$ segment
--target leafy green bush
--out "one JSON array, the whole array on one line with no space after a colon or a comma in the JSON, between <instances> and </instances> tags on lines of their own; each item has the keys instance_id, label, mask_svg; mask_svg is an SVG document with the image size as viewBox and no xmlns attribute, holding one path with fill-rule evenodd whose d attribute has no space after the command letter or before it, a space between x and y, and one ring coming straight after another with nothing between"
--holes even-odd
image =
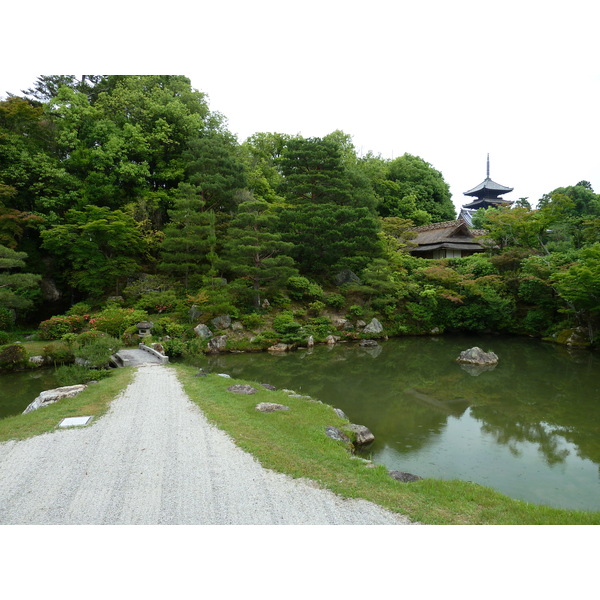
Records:
<instances>
[{"instance_id":1,"label":"leafy green bush","mask_svg":"<svg viewBox=\"0 0 600 600\"><path fill-rule=\"evenodd\" d=\"M105 367L109 363L111 355L118 351L121 346L120 340L107 335L93 337L84 335L79 341L81 345L74 352L76 357L85 361L87 367L98 368Z\"/></svg>"},{"instance_id":2,"label":"leafy green bush","mask_svg":"<svg viewBox=\"0 0 600 600\"><path fill-rule=\"evenodd\" d=\"M316 301L309 303L308 308L309 312L314 315L319 315L325 308L325 303L321 301L317 300Z\"/></svg>"},{"instance_id":3,"label":"leafy green bush","mask_svg":"<svg viewBox=\"0 0 600 600\"><path fill-rule=\"evenodd\" d=\"M108 307L95 315L88 321L91 328L105 333L115 338L120 338L127 329L141 321L148 320L148 315L146 311L129 308L122 308L113 305Z\"/></svg>"},{"instance_id":4,"label":"leafy green bush","mask_svg":"<svg viewBox=\"0 0 600 600\"><path fill-rule=\"evenodd\" d=\"M329 335L333 333L334 329L330 319L326 317L317 317L310 320L305 333L308 335L312 335L319 340L323 340Z\"/></svg>"},{"instance_id":5,"label":"leafy green bush","mask_svg":"<svg viewBox=\"0 0 600 600\"><path fill-rule=\"evenodd\" d=\"M70 308L66 313L66 315L71 316L78 315L82 316L85 315L89 315L92 311L92 306L85 302L80 302L73 304Z\"/></svg>"},{"instance_id":6,"label":"leafy green bush","mask_svg":"<svg viewBox=\"0 0 600 600\"><path fill-rule=\"evenodd\" d=\"M290 297L298 301L307 300L319 300L323 298L324 294L323 289L317 284L312 282L306 278L301 276L291 276L287 282L287 287Z\"/></svg>"},{"instance_id":7,"label":"leafy green bush","mask_svg":"<svg viewBox=\"0 0 600 600\"><path fill-rule=\"evenodd\" d=\"M187 344L184 340L177 338L171 338L173 339L163 341L162 344L166 354L170 357L180 357L185 355L187 350Z\"/></svg>"},{"instance_id":8,"label":"leafy green bush","mask_svg":"<svg viewBox=\"0 0 600 600\"><path fill-rule=\"evenodd\" d=\"M42 351L42 356L45 363L57 365L60 364L72 363L75 357L73 351L68 344L64 345L47 344Z\"/></svg>"},{"instance_id":9,"label":"leafy green bush","mask_svg":"<svg viewBox=\"0 0 600 600\"><path fill-rule=\"evenodd\" d=\"M353 305L349 307L348 311L348 315L352 318L362 318L364 315L364 309L362 306L358 305Z\"/></svg>"},{"instance_id":10,"label":"leafy green bush","mask_svg":"<svg viewBox=\"0 0 600 600\"><path fill-rule=\"evenodd\" d=\"M325 298L324 298L326 305L336 310L342 309L345 304L346 300L344 296L340 294L336 293L330 293L325 295Z\"/></svg>"},{"instance_id":11,"label":"leafy green bush","mask_svg":"<svg viewBox=\"0 0 600 600\"><path fill-rule=\"evenodd\" d=\"M4 331L0 331L0 345L6 344L10 341L10 337L8 333Z\"/></svg>"},{"instance_id":12,"label":"leafy green bush","mask_svg":"<svg viewBox=\"0 0 600 600\"><path fill-rule=\"evenodd\" d=\"M11 310L4 307L0 307L0 330L9 330L13 327L15 320L15 313Z\"/></svg>"},{"instance_id":13,"label":"leafy green bush","mask_svg":"<svg viewBox=\"0 0 600 600\"><path fill-rule=\"evenodd\" d=\"M240 320L244 326L248 329L252 330L257 329L264 326L265 322L264 318L260 315L255 313L250 313L252 314L243 315Z\"/></svg>"},{"instance_id":14,"label":"leafy green bush","mask_svg":"<svg viewBox=\"0 0 600 600\"><path fill-rule=\"evenodd\" d=\"M0 369L15 370L27 367L29 363L29 356L24 346L20 344L11 344L0 348Z\"/></svg>"},{"instance_id":15,"label":"leafy green bush","mask_svg":"<svg viewBox=\"0 0 600 600\"><path fill-rule=\"evenodd\" d=\"M162 317L157 321L153 330L153 334L160 336L180 337L184 336L188 328L184 325L169 317Z\"/></svg>"},{"instance_id":16,"label":"leafy green bush","mask_svg":"<svg viewBox=\"0 0 600 600\"><path fill-rule=\"evenodd\" d=\"M178 299L175 293L171 290L165 291L152 291L143 294L135 304L135 308L147 311L150 313L158 313L169 312L175 309L178 303Z\"/></svg>"},{"instance_id":17,"label":"leafy green bush","mask_svg":"<svg viewBox=\"0 0 600 600\"><path fill-rule=\"evenodd\" d=\"M39 337L43 340L54 340L61 339L66 333L80 333L88 325L88 321L86 317L82 315L60 315L41 322L39 326Z\"/></svg>"},{"instance_id":18,"label":"leafy green bush","mask_svg":"<svg viewBox=\"0 0 600 600\"><path fill-rule=\"evenodd\" d=\"M74 364L72 365L64 365L56 369L55 376L60 386L67 386L71 385L84 384L90 381L97 380L110 376L110 371L104 370L97 370L81 365Z\"/></svg>"}]
</instances>

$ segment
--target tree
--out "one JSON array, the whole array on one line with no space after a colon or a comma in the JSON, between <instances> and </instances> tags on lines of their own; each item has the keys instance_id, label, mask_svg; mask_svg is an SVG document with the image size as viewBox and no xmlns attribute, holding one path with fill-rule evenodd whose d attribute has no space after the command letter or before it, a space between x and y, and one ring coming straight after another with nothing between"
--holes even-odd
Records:
<instances>
[{"instance_id":1,"label":"tree","mask_svg":"<svg viewBox=\"0 0 600 600\"><path fill-rule=\"evenodd\" d=\"M23 252L17 252L0 244L0 307L5 308L25 309L29 308L33 305L33 301L26 296L28 292L37 288L41 276L29 273L17 273L13 271L25 268L25 261L27 254Z\"/></svg>"},{"instance_id":2,"label":"tree","mask_svg":"<svg viewBox=\"0 0 600 600\"><path fill-rule=\"evenodd\" d=\"M261 200L252 200L240 204L237 214L231 223L224 249L222 266L234 274L248 279L252 284L255 308L261 308L261 290L265 284L276 285L282 283L297 272L294 266L294 260L288 255L292 248L292 243L282 241L281 237L277 232L277 216L271 210L269 203Z\"/></svg>"},{"instance_id":3,"label":"tree","mask_svg":"<svg viewBox=\"0 0 600 600\"><path fill-rule=\"evenodd\" d=\"M161 249L161 259L159 265L160 270L174 277L182 279L183 286L187 291L190 286L195 287L200 283L200 276L207 273L211 264L216 260L215 248L216 242L214 211L204 211L205 203L202 198L202 191L188 183L181 183L178 188L178 194L173 207L168 213L171 220L164 230L164 239Z\"/></svg>"},{"instance_id":4,"label":"tree","mask_svg":"<svg viewBox=\"0 0 600 600\"><path fill-rule=\"evenodd\" d=\"M146 246L134 220L131 216L119 210L112 211L106 207L99 207L90 205L81 210L70 209L66 216L66 223L42 232L43 247L58 257L71 285L80 290L97 297L110 290L118 295L128 276L133 276L140 268L140 262L145 256Z\"/></svg>"}]
</instances>

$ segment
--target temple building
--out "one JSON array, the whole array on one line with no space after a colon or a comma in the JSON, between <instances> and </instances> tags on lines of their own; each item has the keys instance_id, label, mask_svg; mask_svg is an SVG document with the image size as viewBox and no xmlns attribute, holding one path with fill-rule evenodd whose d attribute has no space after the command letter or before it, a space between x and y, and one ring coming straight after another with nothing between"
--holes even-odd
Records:
<instances>
[{"instance_id":1,"label":"temple building","mask_svg":"<svg viewBox=\"0 0 600 600\"><path fill-rule=\"evenodd\" d=\"M485 234L485 230L473 230L472 219L477 209L512 205L513 201L500 198L501 195L514 190L490 180L489 153L487 160L487 173L484 181L464 194L475 198L470 203L463 205L457 220L437 223L410 229L417 235L412 241L414 247L409 251L413 255L428 259L455 258L465 257L478 252L484 252L484 248L476 241L476 237Z\"/></svg>"},{"instance_id":2,"label":"temple building","mask_svg":"<svg viewBox=\"0 0 600 600\"><path fill-rule=\"evenodd\" d=\"M459 215L459 219L463 219L468 226L472 226L472 218L474 213L481 208L485 209L490 207L509 206L513 204L513 201L503 199L498 196L513 191L514 188L507 187L494 182L490 177L490 172L489 153L487 159L487 171L485 180L480 184L464 193L464 195L476 198L472 202L463 205Z\"/></svg>"}]
</instances>

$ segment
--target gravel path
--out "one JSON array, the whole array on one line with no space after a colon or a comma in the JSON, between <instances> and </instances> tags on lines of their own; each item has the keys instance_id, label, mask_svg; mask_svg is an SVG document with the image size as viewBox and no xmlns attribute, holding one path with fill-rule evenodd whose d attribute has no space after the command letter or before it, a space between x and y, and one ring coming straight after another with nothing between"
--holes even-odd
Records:
<instances>
[{"instance_id":1,"label":"gravel path","mask_svg":"<svg viewBox=\"0 0 600 600\"><path fill-rule=\"evenodd\" d=\"M138 367L133 383L113 403L107 415L88 427L59 430L27 440L0 444L0 524L237 524L309 524L334 525L409 524L409 520L363 500L345 500L306 481L294 479L263 468L252 456L235 446L228 436L208 423L200 410L186 396L172 369L162 366Z\"/></svg>"}]
</instances>

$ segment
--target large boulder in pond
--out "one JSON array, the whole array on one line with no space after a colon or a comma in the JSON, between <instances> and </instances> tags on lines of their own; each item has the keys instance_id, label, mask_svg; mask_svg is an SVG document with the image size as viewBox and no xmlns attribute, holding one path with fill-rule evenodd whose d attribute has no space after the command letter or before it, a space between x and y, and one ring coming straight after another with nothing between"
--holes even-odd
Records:
<instances>
[{"instance_id":1,"label":"large boulder in pond","mask_svg":"<svg viewBox=\"0 0 600 600\"><path fill-rule=\"evenodd\" d=\"M207 348L208 352L212 353L216 353L223 352L226 348L227 336L223 335L224 336L218 336L213 338L209 340Z\"/></svg>"},{"instance_id":2,"label":"large boulder in pond","mask_svg":"<svg viewBox=\"0 0 600 600\"><path fill-rule=\"evenodd\" d=\"M363 332L364 333L370 333L377 334L382 332L383 331L383 327L381 323L375 318L373 318L369 324L364 327Z\"/></svg>"},{"instance_id":3,"label":"large boulder in pond","mask_svg":"<svg viewBox=\"0 0 600 600\"><path fill-rule=\"evenodd\" d=\"M366 426L354 424L349 425L345 428L351 431L355 434L355 445L366 445L373 442L375 440L375 436L372 433Z\"/></svg>"},{"instance_id":4,"label":"large boulder in pond","mask_svg":"<svg viewBox=\"0 0 600 600\"><path fill-rule=\"evenodd\" d=\"M496 365L498 362L498 356L492 352L484 352L480 347L474 347L460 353L459 357L457 358L457 362L462 363L478 365Z\"/></svg>"},{"instance_id":5,"label":"large boulder in pond","mask_svg":"<svg viewBox=\"0 0 600 600\"><path fill-rule=\"evenodd\" d=\"M66 386L44 391L31 403L27 407L22 413L25 414L59 401L66 398L73 398L87 388L87 385L79 384L78 385Z\"/></svg>"}]
</instances>

